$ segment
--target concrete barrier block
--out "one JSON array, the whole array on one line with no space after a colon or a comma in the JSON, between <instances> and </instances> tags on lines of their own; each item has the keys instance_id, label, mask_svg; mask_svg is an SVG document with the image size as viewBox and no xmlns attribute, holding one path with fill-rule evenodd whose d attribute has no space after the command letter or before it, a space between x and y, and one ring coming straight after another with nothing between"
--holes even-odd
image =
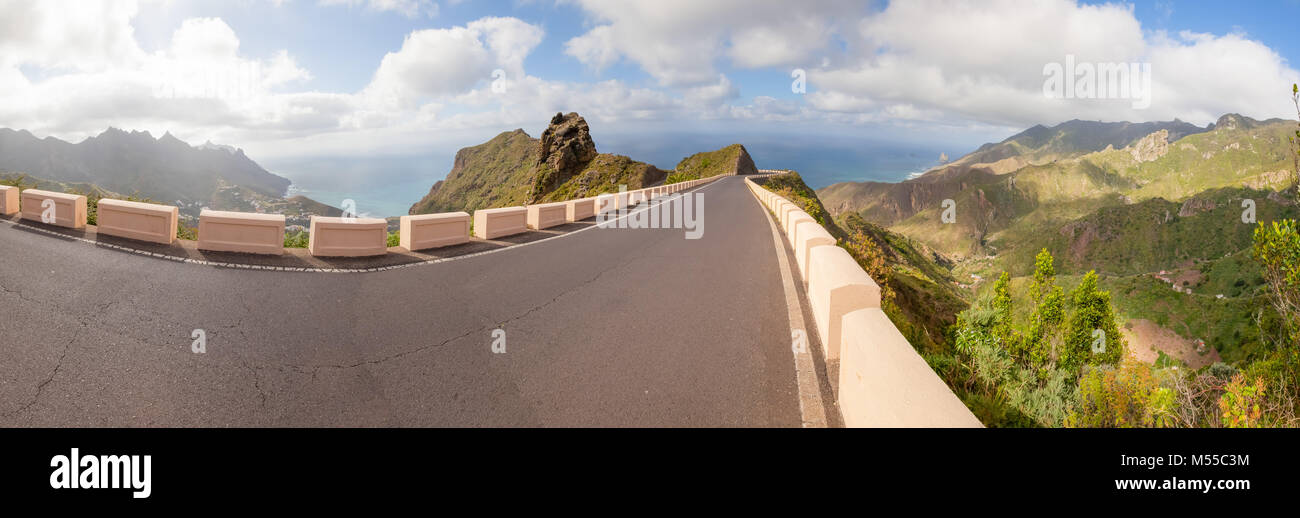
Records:
<instances>
[{"instance_id":1,"label":"concrete barrier block","mask_svg":"<svg viewBox=\"0 0 1300 518\"><path fill-rule=\"evenodd\" d=\"M879 308L867 308L846 313L842 318L843 345L839 368L839 405L846 427L983 427L980 422L935 373Z\"/></svg>"},{"instance_id":2,"label":"concrete barrier block","mask_svg":"<svg viewBox=\"0 0 1300 518\"><path fill-rule=\"evenodd\" d=\"M326 257L363 257L383 255L387 253L387 220L376 218L351 218L311 216L308 252L313 256Z\"/></svg>"},{"instance_id":3,"label":"concrete barrier block","mask_svg":"<svg viewBox=\"0 0 1300 518\"><path fill-rule=\"evenodd\" d=\"M843 315L860 309L880 307L880 288L856 262L847 251L837 246L821 246L812 248L809 254L809 276L807 293L827 361L839 359L842 340L841 329Z\"/></svg>"},{"instance_id":4,"label":"concrete barrier block","mask_svg":"<svg viewBox=\"0 0 1300 518\"><path fill-rule=\"evenodd\" d=\"M170 244L175 241L178 227L178 208L174 206L110 199L101 199L97 205L97 225L99 233L131 239L164 244Z\"/></svg>"},{"instance_id":5,"label":"concrete barrier block","mask_svg":"<svg viewBox=\"0 0 1300 518\"><path fill-rule=\"evenodd\" d=\"M203 210L200 215L197 247L202 250L278 255L282 254L285 229L285 219L284 215Z\"/></svg>"},{"instance_id":6,"label":"concrete barrier block","mask_svg":"<svg viewBox=\"0 0 1300 518\"><path fill-rule=\"evenodd\" d=\"M566 202L551 203L532 205L527 206L527 227L534 229L543 229L563 224L566 222L567 212Z\"/></svg>"},{"instance_id":7,"label":"concrete barrier block","mask_svg":"<svg viewBox=\"0 0 1300 518\"><path fill-rule=\"evenodd\" d=\"M782 199L778 199L775 203L772 210L776 221L779 227L784 228L784 223L783 219L785 210L793 206L794 205Z\"/></svg>"},{"instance_id":8,"label":"concrete barrier block","mask_svg":"<svg viewBox=\"0 0 1300 518\"><path fill-rule=\"evenodd\" d=\"M802 210L798 210L787 217L787 224L784 228L787 240L792 245L797 242L799 226L801 222L816 222L813 218Z\"/></svg>"},{"instance_id":9,"label":"concrete barrier block","mask_svg":"<svg viewBox=\"0 0 1300 518\"><path fill-rule=\"evenodd\" d=\"M593 197L579 199L566 201L565 204L565 221L570 222L581 221L596 215L596 205L597 199Z\"/></svg>"},{"instance_id":10,"label":"concrete barrier block","mask_svg":"<svg viewBox=\"0 0 1300 518\"><path fill-rule=\"evenodd\" d=\"M86 227L87 221L87 196L33 189L27 189L20 192L21 215L22 219L40 222L44 222L42 216L45 211L46 200L50 200L53 204L53 219L49 224L68 228L81 229Z\"/></svg>"},{"instance_id":11,"label":"concrete barrier block","mask_svg":"<svg viewBox=\"0 0 1300 518\"><path fill-rule=\"evenodd\" d=\"M0 186L0 215L6 216L14 214L20 211L19 194L19 188L11 186Z\"/></svg>"},{"instance_id":12,"label":"concrete barrier block","mask_svg":"<svg viewBox=\"0 0 1300 518\"><path fill-rule=\"evenodd\" d=\"M399 245L405 249L414 251L461 244L469 242L470 223L471 219L469 214L464 212L450 212L433 214L400 216L400 230Z\"/></svg>"},{"instance_id":13,"label":"concrete barrier block","mask_svg":"<svg viewBox=\"0 0 1300 518\"><path fill-rule=\"evenodd\" d=\"M792 248L795 254L797 266L800 273L802 282L807 286L809 275L808 265L810 252L813 247L824 246L832 246L836 245L836 239L820 225L813 221L805 221L798 224L796 233L798 237L792 241Z\"/></svg>"},{"instance_id":14,"label":"concrete barrier block","mask_svg":"<svg viewBox=\"0 0 1300 518\"><path fill-rule=\"evenodd\" d=\"M596 214L602 214L611 211L617 210L617 196L612 194L602 194L595 197L594 210Z\"/></svg>"},{"instance_id":15,"label":"concrete barrier block","mask_svg":"<svg viewBox=\"0 0 1300 518\"><path fill-rule=\"evenodd\" d=\"M526 207L504 207L506 208L486 209L474 211L474 232L477 237L484 239L490 239L512 235L524 232L528 230L527 211Z\"/></svg>"},{"instance_id":16,"label":"concrete barrier block","mask_svg":"<svg viewBox=\"0 0 1300 518\"><path fill-rule=\"evenodd\" d=\"M803 213L802 207L791 202L788 206L783 207L781 215L782 229L788 231L790 228L790 219L796 215L796 214Z\"/></svg>"}]
</instances>

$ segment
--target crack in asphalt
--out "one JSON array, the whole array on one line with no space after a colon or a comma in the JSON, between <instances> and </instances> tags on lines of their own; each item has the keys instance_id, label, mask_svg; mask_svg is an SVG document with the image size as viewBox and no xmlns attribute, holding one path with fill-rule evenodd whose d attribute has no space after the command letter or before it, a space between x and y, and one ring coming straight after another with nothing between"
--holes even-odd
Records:
<instances>
[{"instance_id":1,"label":"crack in asphalt","mask_svg":"<svg viewBox=\"0 0 1300 518\"><path fill-rule=\"evenodd\" d=\"M82 321L80 326L74 332L72 336L65 344L62 352L56 364L47 377L37 385L35 395L27 402L14 411L4 414L3 417L10 418L18 415L26 411L37 403L45 388L57 375L73 344L88 325L86 322Z\"/></svg>"},{"instance_id":2,"label":"crack in asphalt","mask_svg":"<svg viewBox=\"0 0 1300 518\"><path fill-rule=\"evenodd\" d=\"M31 298L27 296L20 290L16 289L12 289L8 287L2 282L0 282L0 290L4 291L4 292L13 294L17 296L21 299L27 301L39 304L45 305L46 302Z\"/></svg>"}]
</instances>

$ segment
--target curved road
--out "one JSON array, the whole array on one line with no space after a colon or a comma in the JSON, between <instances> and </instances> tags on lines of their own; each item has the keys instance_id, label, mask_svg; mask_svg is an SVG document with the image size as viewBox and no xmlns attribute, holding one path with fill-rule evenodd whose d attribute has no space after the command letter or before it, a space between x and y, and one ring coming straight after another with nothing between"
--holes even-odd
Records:
<instances>
[{"instance_id":1,"label":"curved road","mask_svg":"<svg viewBox=\"0 0 1300 518\"><path fill-rule=\"evenodd\" d=\"M681 229L595 229L462 260L370 273L311 273L238 270L166 261L41 234L14 225L0 225L0 426L801 426L786 304L768 218L738 177L728 177L697 190L704 193L704 236L688 241ZM206 332L206 354L191 352L193 330ZM492 353L493 329L505 330L506 353Z\"/></svg>"}]
</instances>

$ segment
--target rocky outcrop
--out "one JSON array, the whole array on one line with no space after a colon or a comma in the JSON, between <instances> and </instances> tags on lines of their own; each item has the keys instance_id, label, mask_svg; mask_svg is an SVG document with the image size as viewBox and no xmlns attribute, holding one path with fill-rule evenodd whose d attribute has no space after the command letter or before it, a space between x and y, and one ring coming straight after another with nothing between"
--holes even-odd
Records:
<instances>
[{"instance_id":1,"label":"rocky outcrop","mask_svg":"<svg viewBox=\"0 0 1300 518\"><path fill-rule=\"evenodd\" d=\"M567 114L557 113L552 119L547 129L543 132L538 147L538 165L547 165L553 170L566 178L579 171L598 154L596 147L591 137L589 128L585 120L576 113L572 112Z\"/></svg>"},{"instance_id":2,"label":"rocky outcrop","mask_svg":"<svg viewBox=\"0 0 1300 518\"><path fill-rule=\"evenodd\" d=\"M574 111L567 114L558 113L552 118L547 128L543 133L537 146L537 160L528 202L532 204L585 169L590 162L599 154L591 137L589 128L585 120Z\"/></svg>"},{"instance_id":3,"label":"rocky outcrop","mask_svg":"<svg viewBox=\"0 0 1300 518\"><path fill-rule=\"evenodd\" d=\"M1129 146L1128 150L1134 160L1140 163L1154 161L1165 155L1169 149L1169 131L1162 129L1146 136Z\"/></svg>"},{"instance_id":4,"label":"rocky outcrop","mask_svg":"<svg viewBox=\"0 0 1300 518\"><path fill-rule=\"evenodd\" d=\"M575 112L554 116L539 140L532 138L522 129L502 133L484 144L461 149L456 154L453 167L444 180L437 182L424 197L410 208L409 214L460 211L557 201L615 192L623 185L630 190L658 184L664 180L666 173L652 166L624 156L598 153L585 120Z\"/></svg>"}]
</instances>

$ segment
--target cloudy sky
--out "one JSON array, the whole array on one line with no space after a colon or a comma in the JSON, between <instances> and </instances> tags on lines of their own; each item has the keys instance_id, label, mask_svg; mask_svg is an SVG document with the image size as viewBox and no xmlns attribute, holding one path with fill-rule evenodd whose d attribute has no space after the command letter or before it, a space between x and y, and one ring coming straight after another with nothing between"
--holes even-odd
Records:
<instances>
[{"instance_id":1,"label":"cloudy sky","mask_svg":"<svg viewBox=\"0 0 1300 518\"><path fill-rule=\"evenodd\" d=\"M209 139L242 147L255 157L332 155L377 156L477 143L501 131L521 127L536 136L555 111L582 112L597 134L632 136L677 131L797 138L822 135L909 140L951 140L963 145L1001 139L1032 124L1052 124L1074 118L1112 120L1184 120L1203 125L1230 111L1258 118L1296 116L1286 93L1300 77L1292 60L1300 51L1293 21L1300 19L1297 0L1242 4L1181 1L1095 3L1066 0L897 1L637 0L442 0L171 0L0 0L0 125L76 141L110 126L171 133L194 144ZM1067 55L1087 63L1150 63L1151 106L1138 110L1126 99L1058 99L1044 95L1044 66L1065 61ZM796 68L807 75L804 92L794 92Z\"/></svg>"}]
</instances>

